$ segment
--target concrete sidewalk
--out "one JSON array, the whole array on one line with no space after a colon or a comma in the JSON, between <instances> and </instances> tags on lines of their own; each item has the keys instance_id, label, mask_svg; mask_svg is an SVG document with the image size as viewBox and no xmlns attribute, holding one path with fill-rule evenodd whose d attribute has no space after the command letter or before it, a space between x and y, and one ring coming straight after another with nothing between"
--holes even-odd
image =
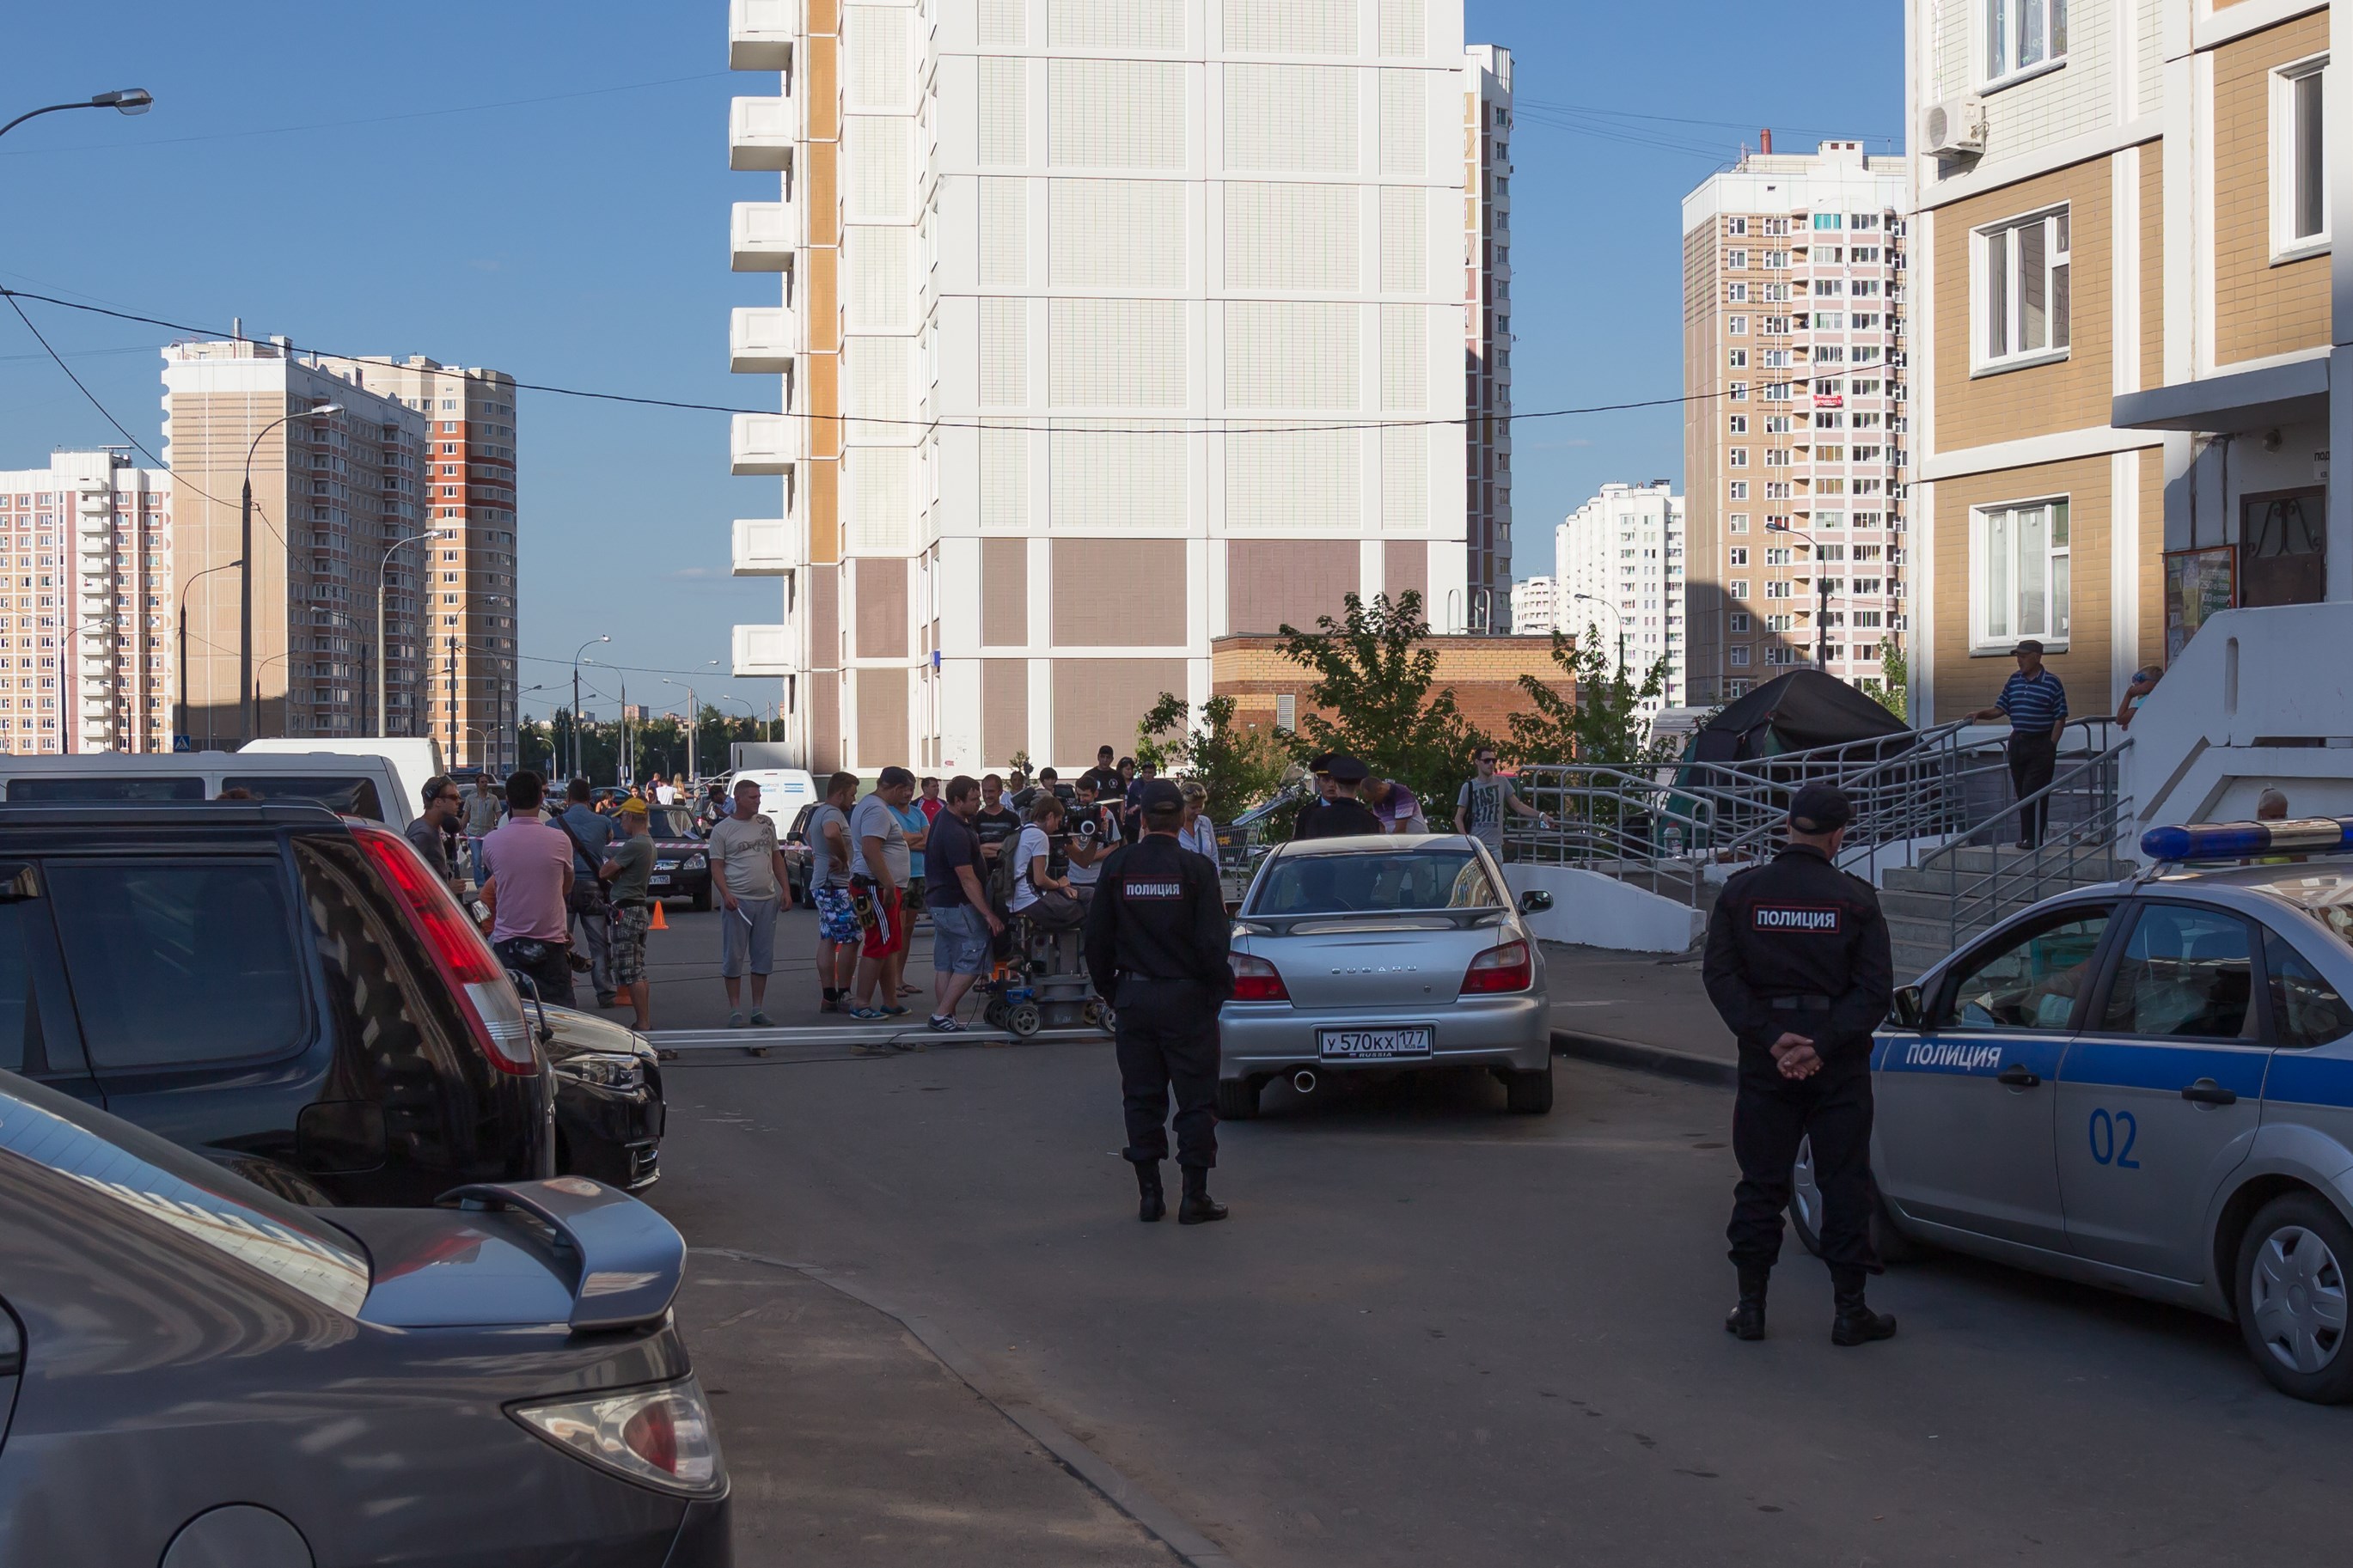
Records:
<instances>
[{"instance_id":1,"label":"concrete sidewalk","mask_svg":"<svg viewBox=\"0 0 2353 1568\"><path fill-rule=\"evenodd\" d=\"M1662 1071L1704 1082L1727 1082L1737 1059L1737 1046L1704 992L1698 952L1667 957L1546 942L1544 948L1556 1043L1580 1055L1620 1065Z\"/></svg>"},{"instance_id":2,"label":"concrete sidewalk","mask_svg":"<svg viewBox=\"0 0 2353 1568\"><path fill-rule=\"evenodd\" d=\"M818 1563L891 1568L925 1562L1008 1568L1043 1563L1123 1568L1173 1568L1185 1561L968 1384L893 1318L791 1266L696 1248L676 1311L713 1409L733 1481L735 1557L744 1563Z\"/></svg>"}]
</instances>

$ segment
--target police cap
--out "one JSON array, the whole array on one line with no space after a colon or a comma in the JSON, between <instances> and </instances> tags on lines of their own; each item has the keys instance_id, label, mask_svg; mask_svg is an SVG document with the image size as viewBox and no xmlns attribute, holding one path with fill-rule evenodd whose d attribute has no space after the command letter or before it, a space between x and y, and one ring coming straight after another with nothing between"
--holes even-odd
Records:
<instances>
[{"instance_id":1,"label":"police cap","mask_svg":"<svg viewBox=\"0 0 2353 1568\"><path fill-rule=\"evenodd\" d=\"M1182 811L1185 802L1183 791L1174 781L1155 778L1145 783L1139 794L1139 806L1145 813Z\"/></svg>"},{"instance_id":2,"label":"police cap","mask_svg":"<svg viewBox=\"0 0 2353 1568\"><path fill-rule=\"evenodd\" d=\"M1798 831L1807 833L1828 833L1848 825L1853 818L1853 811L1847 795L1831 785L1816 783L1801 787L1791 801L1789 811L1789 825Z\"/></svg>"},{"instance_id":3,"label":"police cap","mask_svg":"<svg viewBox=\"0 0 2353 1568\"><path fill-rule=\"evenodd\" d=\"M1369 775L1369 770L1366 763L1353 756L1343 753L1335 753L1329 759L1328 771L1334 781L1341 783L1361 783Z\"/></svg>"},{"instance_id":4,"label":"police cap","mask_svg":"<svg viewBox=\"0 0 2353 1568\"><path fill-rule=\"evenodd\" d=\"M1308 761L1305 765L1307 770L1311 774L1323 775L1329 773L1335 758L1333 753L1320 753Z\"/></svg>"}]
</instances>

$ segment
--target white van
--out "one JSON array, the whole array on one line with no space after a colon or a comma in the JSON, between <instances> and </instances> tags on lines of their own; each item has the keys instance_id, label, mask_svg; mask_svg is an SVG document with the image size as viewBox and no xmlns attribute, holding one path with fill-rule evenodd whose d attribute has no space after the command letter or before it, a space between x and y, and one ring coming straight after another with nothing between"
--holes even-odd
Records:
<instances>
[{"instance_id":1,"label":"white van","mask_svg":"<svg viewBox=\"0 0 2353 1568\"><path fill-rule=\"evenodd\" d=\"M236 752L129 754L104 752L54 756L0 754L0 795L8 804L211 800L234 788L255 799L311 799L342 814L381 821L402 829L417 815L421 803L388 758L320 752Z\"/></svg>"},{"instance_id":2,"label":"white van","mask_svg":"<svg viewBox=\"0 0 2353 1568\"><path fill-rule=\"evenodd\" d=\"M248 742L237 753L242 756L331 753L342 756L381 758L391 764L401 787L406 812L412 816L422 809L422 788L428 780L446 772L438 742L429 737L363 737L344 738L269 738Z\"/></svg>"},{"instance_id":3,"label":"white van","mask_svg":"<svg viewBox=\"0 0 2353 1568\"><path fill-rule=\"evenodd\" d=\"M748 779L761 788L761 810L775 825L781 843L802 807L816 802L818 795L812 773L803 769L772 768L748 768L734 773L726 783L731 797L734 785Z\"/></svg>"}]
</instances>

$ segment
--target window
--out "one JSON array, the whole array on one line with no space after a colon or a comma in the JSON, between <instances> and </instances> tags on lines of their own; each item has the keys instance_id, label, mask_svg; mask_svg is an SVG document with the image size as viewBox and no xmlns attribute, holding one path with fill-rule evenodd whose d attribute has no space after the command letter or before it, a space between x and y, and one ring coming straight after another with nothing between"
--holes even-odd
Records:
<instances>
[{"instance_id":1,"label":"window","mask_svg":"<svg viewBox=\"0 0 2353 1568\"><path fill-rule=\"evenodd\" d=\"M1978 265L1975 281L1979 330L1977 334L1980 367L2056 356L2069 346L2069 215L2063 207L1977 231Z\"/></svg>"},{"instance_id":2,"label":"window","mask_svg":"<svg viewBox=\"0 0 2353 1568\"><path fill-rule=\"evenodd\" d=\"M1751 630L1751 616L1746 612L1732 612L1729 618L1729 631L1737 634L1745 634Z\"/></svg>"},{"instance_id":3,"label":"window","mask_svg":"<svg viewBox=\"0 0 2353 1568\"><path fill-rule=\"evenodd\" d=\"M1767 335L1788 335L1789 329L1789 318L1784 314L1762 317L1759 331Z\"/></svg>"},{"instance_id":4,"label":"window","mask_svg":"<svg viewBox=\"0 0 2353 1568\"><path fill-rule=\"evenodd\" d=\"M1749 555L1747 546L1736 546L1729 548L1727 564L1735 566L1745 566L1748 564Z\"/></svg>"},{"instance_id":5,"label":"window","mask_svg":"<svg viewBox=\"0 0 2353 1568\"><path fill-rule=\"evenodd\" d=\"M1726 331L1729 335L1746 335L1747 331L1747 318L1744 315L1732 315L1727 318Z\"/></svg>"},{"instance_id":6,"label":"window","mask_svg":"<svg viewBox=\"0 0 2353 1568\"><path fill-rule=\"evenodd\" d=\"M1736 534L1746 534L1749 529L1749 516L1746 513L1729 513L1728 532Z\"/></svg>"},{"instance_id":7,"label":"window","mask_svg":"<svg viewBox=\"0 0 2353 1568\"><path fill-rule=\"evenodd\" d=\"M1735 447L1730 449L1728 458L1728 466L1735 468L1748 467L1748 449L1745 447Z\"/></svg>"},{"instance_id":8,"label":"window","mask_svg":"<svg viewBox=\"0 0 2353 1568\"><path fill-rule=\"evenodd\" d=\"M91 1063L101 1072L274 1056L301 1045L306 1033L305 966L299 956L283 868L272 860L188 863L53 863L47 868L60 940Z\"/></svg>"},{"instance_id":9,"label":"window","mask_svg":"<svg viewBox=\"0 0 2353 1568\"><path fill-rule=\"evenodd\" d=\"M2284 67L2273 74L2271 99L2273 250L2276 260L2325 246L2329 238L2324 109L2326 56Z\"/></svg>"},{"instance_id":10,"label":"window","mask_svg":"<svg viewBox=\"0 0 2353 1568\"><path fill-rule=\"evenodd\" d=\"M2274 1026L2281 1046L2302 1047L2327 1044L2353 1029L2353 1010L2308 960L2275 932L2265 930L2263 936L2264 963Z\"/></svg>"},{"instance_id":11,"label":"window","mask_svg":"<svg viewBox=\"0 0 2353 1568\"><path fill-rule=\"evenodd\" d=\"M2067 911L1994 942L1988 948L1963 960L1930 1017L1932 1026L2044 1032L2066 1028L2077 998L2092 978L2091 966L2111 913L2104 909Z\"/></svg>"},{"instance_id":12,"label":"window","mask_svg":"<svg viewBox=\"0 0 2353 1568\"><path fill-rule=\"evenodd\" d=\"M1788 614L1775 614L1765 616L1765 630L1773 633L1787 633L1793 628L1793 616Z\"/></svg>"},{"instance_id":13,"label":"window","mask_svg":"<svg viewBox=\"0 0 2353 1568\"><path fill-rule=\"evenodd\" d=\"M1390 853L1362 853L1342 857L1278 858L1251 891L1249 912L1270 915L1369 910L1411 910L1453 909L1493 909L1505 902L1472 850L1438 850Z\"/></svg>"},{"instance_id":14,"label":"window","mask_svg":"<svg viewBox=\"0 0 2353 1568\"><path fill-rule=\"evenodd\" d=\"M1841 229L1842 223L1841 215L1835 213L1816 213L1811 216L1811 227L1817 231L1833 231Z\"/></svg>"},{"instance_id":15,"label":"window","mask_svg":"<svg viewBox=\"0 0 2353 1568\"><path fill-rule=\"evenodd\" d=\"M1736 668L1744 668L1748 666L1750 662L1751 650L1748 645L1735 645L1728 648L1728 664Z\"/></svg>"},{"instance_id":16,"label":"window","mask_svg":"<svg viewBox=\"0 0 2353 1568\"><path fill-rule=\"evenodd\" d=\"M1728 433L1734 435L1746 435L1748 430L1748 416L1745 415L1729 416Z\"/></svg>"},{"instance_id":17,"label":"window","mask_svg":"<svg viewBox=\"0 0 2353 1568\"><path fill-rule=\"evenodd\" d=\"M2118 965L2099 1027L2108 1033L2236 1039L2249 1033L2252 1023L2252 936L2247 923L2238 916L2211 909L2166 904L2143 910Z\"/></svg>"},{"instance_id":18,"label":"window","mask_svg":"<svg viewBox=\"0 0 2353 1568\"><path fill-rule=\"evenodd\" d=\"M1748 483L1745 480L1731 481L1728 487L1728 499L1736 500L1746 500L1748 496Z\"/></svg>"},{"instance_id":19,"label":"window","mask_svg":"<svg viewBox=\"0 0 2353 1568\"><path fill-rule=\"evenodd\" d=\"M1765 564L1771 566L1786 566L1790 564L1792 557L1792 547L1785 546L1767 546L1765 553Z\"/></svg>"},{"instance_id":20,"label":"window","mask_svg":"<svg viewBox=\"0 0 2353 1568\"><path fill-rule=\"evenodd\" d=\"M1736 601L1744 601L1747 599L1749 591L1749 583L1746 580L1730 580L1727 584L1727 592L1730 598Z\"/></svg>"},{"instance_id":21,"label":"window","mask_svg":"<svg viewBox=\"0 0 2353 1568\"><path fill-rule=\"evenodd\" d=\"M1733 382L1728 384L1728 398L1733 401L1743 401L1748 398L1748 384L1742 382Z\"/></svg>"},{"instance_id":22,"label":"window","mask_svg":"<svg viewBox=\"0 0 2353 1568\"><path fill-rule=\"evenodd\" d=\"M1792 429L1792 416L1788 415L1774 415L1766 416L1764 429L1766 434L1782 434L1790 433Z\"/></svg>"},{"instance_id":23,"label":"window","mask_svg":"<svg viewBox=\"0 0 2353 1568\"><path fill-rule=\"evenodd\" d=\"M1726 294L1727 301L1733 303L1741 303L1746 301L1748 295L1748 286L1744 282L1733 282L1727 286Z\"/></svg>"},{"instance_id":24,"label":"window","mask_svg":"<svg viewBox=\"0 0 2353 1568\"><path fill-rule=\"evenodd\" d=\"M1747 232L1746 216L1734 216L1727 218L1725 232L1729 235L1737 236L1744 235Z\"/></svg>"},{"instance_id":25,"label":"window","mask_svg":"<svg viewBox=\"0 0 2353 1568\"><path fill-rule=\"evenodd\" d=\"M1728 350L1727 362L1729 368L1746 368L1748 363L1747 351L1744 349Z\"/></svg>"},{"instance_id":26,"label":"window","mask_svg":"<svg viewBox=\"0 0 2353 1568\"><path fill-rule=\"evenodd\" d=\"M1972 519L1972 595L1973 645L1982 650L2009 652L2018 639L2031 637L2063 646L2069 632L2070 568L2068 501L2061 499L1977 510Z\"/></svg>"},{"instance_id":27,"label":"window","mask_svg":"<svg viewBox=\"0 0 2353 1568\"><path fill-rule=\"evenodd\" d=\"M2066 0L1982 0L1984 26L1983 77L1987 84L2063 59L2066 52Z\"/></svg>"},{"instance_id":28,"label":"window","mask_svg":"<svg viewBox=\"0 0 2353 1568\"><path fill-rule=\"evenodd\" d=\"M1726 269L1731 270L1746 270L1748 263L1747 251L1736 248L1726 251Z\"/></svg>"},{"instance_id":29,"label":"window","mask_svg":"<svg viewBox=\"0 0 2353 1568\"><path fill-rule=\"evenodd\" d=\"M1769 600L1774 599L1786 599L1791 597L1791 583L1788 580L1771 580L1765 584L1765 597Z\"/></svg>"}]
</instances>

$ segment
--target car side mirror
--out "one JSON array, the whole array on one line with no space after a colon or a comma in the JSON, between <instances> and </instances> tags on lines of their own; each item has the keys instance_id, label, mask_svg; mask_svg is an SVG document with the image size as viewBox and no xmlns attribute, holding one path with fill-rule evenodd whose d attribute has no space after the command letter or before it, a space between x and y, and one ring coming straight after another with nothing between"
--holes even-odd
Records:
<instances>
[{"instance_id":1,"label":"car side mirror","mask_svg":"<svg viewBox=\"0 0 2353 1568\"><path fill-rule=\"evenodd\" d=\"M1901 1027L1915 1029L1921 1027L1925 1015L1923 993L1920 986L1915 984L1899 988L1894 993L1892 1000L1892 1016L1895 1024Z\"/></svg>"},{"instance_id":2,"label":"car side mirror","mask_svg":"<svg viewBox=\"0 0 2353 1568\"><path fill-rule=\"evenodd\" d=\"M1530 914L1550 910L1554 905L1554 897L1549 891L1542 889L1529 889L1523 893L1519 901L1519 907L1522 913Z\"/></svg>"}]
</instances>

